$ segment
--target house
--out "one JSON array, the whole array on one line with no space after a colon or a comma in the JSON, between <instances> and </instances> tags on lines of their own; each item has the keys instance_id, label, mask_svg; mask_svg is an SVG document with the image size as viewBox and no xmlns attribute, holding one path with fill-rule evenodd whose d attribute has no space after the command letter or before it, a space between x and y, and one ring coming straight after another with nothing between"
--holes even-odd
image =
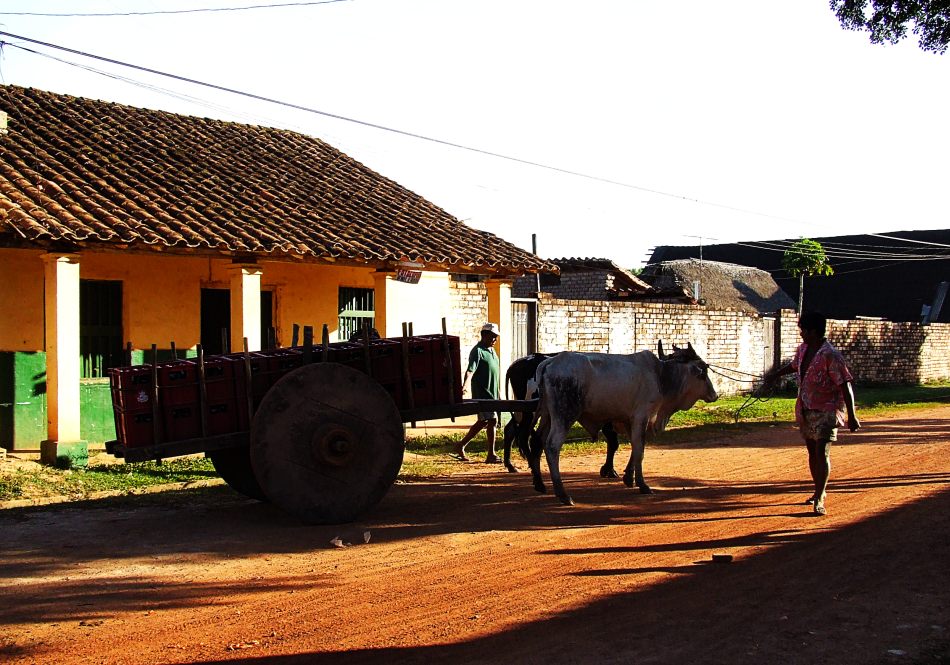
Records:
<instances>
[{"instance_id":1,"label":"house","mask_svg":"<svg viewBox=\"0 0 950 665\"><path fill-rule=\"evenodd\" d=\"M762 314L773 314L782 309L794 309L795 303L778 285L768 272L752 267L714 261L691 259L684 259L651 264L643 269L640 278L658 292L671 294L677 292L691 297L700 304L715 309L733 309Z\"/></svg>"},{"instance_id":2,"label":"house","mask_svg":"<svg viewBox=\"0 0 950 665\"><path fill-rule=\"evenodd\" d=\"M950 322L950 302L944 302L950 277L950 229L929 231L899 231L873 235L849 235L811 238L822 244L835 271L833 275L804 278L804 307L820 311L833 319L881 318L895 322ZM783 248L796 239L778 242L747 242L698 246L662 246L654 249L650 264L689 258L711 260L756 267L771 273L781 289L798 302L799 280L782 269Z\"/></svg>"},{"instance_id":3,"label":"house","mask_svg":"<svg viewBox=\"0 0 950 665\"><path fill-rule=\"evenodd\" d=\"M474 323L490 319L504 326L510 319L511 287L515 276L558 270L555 266L491 234L473 229L438 207L316 138L289 131L174 114L13 86L0 86L0 445L10 449L34 448L41 439L44 459L84 455L89 441L104 441L114 434L105 369L121 363L127 343L137 361L155 344L169 358L173 342L178 354L192 354L199 343L209 352L243 348L244 338L253 352L271 335L279 345L289 345L294 324L330 327L331 340L346 339L353 330L369 323L384 336L400 336L402 322L413 322L416 333L440 332L442 317L466 345L477 340ZM510 355L511 335L502 335L499 351L504 363Z\"/></svg>"},{"instance_id":4,"label":"house","mask_svg":"<svg viewBox=\"0 0 950 665\"><path fill-rule=\"evenodd\" d=\"M651 287L631 272L620 267L607 258L560 258L549 260L559 267L559 274L546 274L516 279L512 296L519 298L530 298L540 291L551 294L554 298L601 300L626 298L647 295L653 293Z\"/></svg>"}]
</instances>

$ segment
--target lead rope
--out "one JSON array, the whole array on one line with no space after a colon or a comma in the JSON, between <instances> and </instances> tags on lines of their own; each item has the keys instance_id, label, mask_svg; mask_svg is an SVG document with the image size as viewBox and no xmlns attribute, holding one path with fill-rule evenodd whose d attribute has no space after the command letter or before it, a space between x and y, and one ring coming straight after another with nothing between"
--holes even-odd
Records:
<instances>
[{"instance_id":1,"label":"lead rope","mask_svg":"<svg viewBox=\"0 0 950 665\"><path fill-rule=\"evenodd\" d=\"M709 369L714 373L736 382L753 384L754 388L745 401L736 411L734 415L734 422L738 424L742 411L754 404L768 401L771 399L774 388L764 391L765 383L761 380L765 377L761 375L744 372L733 368L728 368L720 366L708 365ZM732 373L745 376L754 377L751 379L747 379L737 378L719 370L725 370Z\"/></svg>"}]
</instances>

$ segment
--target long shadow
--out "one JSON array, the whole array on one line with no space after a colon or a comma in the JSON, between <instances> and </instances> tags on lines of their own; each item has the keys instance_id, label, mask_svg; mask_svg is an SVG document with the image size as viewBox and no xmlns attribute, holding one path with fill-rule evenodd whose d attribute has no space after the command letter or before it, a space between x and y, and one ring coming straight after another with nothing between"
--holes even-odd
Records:
<instances>
[{"instance_id":1,"label":"long shadow","mask_svg":"<svg viewBox=\"0 0 950 665\"><path fill-rule=\"evenodd\" d=\"M700 563L680 568L593 569L584 575L627 577L656 572L673 572L678 576L661 584L618 591L608 598L480 638L422 647L324 651L226 661L232 663L320 664L397 662L402 663L476 663L480 662L557 663L607 662L694 663L830 662L861 663L893 662L888 651L907 655L903 662L945 662L950 655L945 609L950 605L950 545L945 534L950 533L950 491L945 491L839 530L762 534L758 538L780 537L782 545L726 565ZM550 551L553 557L587 552L570 548ZM755 545L754 536L723 544ZM860 640L851 633L860 629Z\"/></svg>"},{"instance_id":2,"label":"long shadow","mask_svg":"<svg viewBox=\"0 0 950 665\"><path fill-rule=\"evenodd\" d=\"M591 473L565 473L565 482L579 505L565 508L550 494L535 494L527 474L460 476L395 486L367 518L351 525L304 525L272 505L246 499L225 487L204 488L162 496L146 495L6 511L0 518L0 542L5 550L0 562L0 580L51 574L90 561L203 554L239 557L324 550L336 535L356 543L365 529L372 532L373 541L390 543L459 532L524 531L637 524L718 521L757 518L749 511L766 506L775 507L775 496L788 495L789 515L809 513L800 503L811 489L802 482L726 482L658 475L651 478L657 494L643 495L616 480L606 481ZM831 493L950 482L949 472L837 479ZM81 532L64 547L58 532L76 521L81 524Z\"/></svg>"}]
</instances>

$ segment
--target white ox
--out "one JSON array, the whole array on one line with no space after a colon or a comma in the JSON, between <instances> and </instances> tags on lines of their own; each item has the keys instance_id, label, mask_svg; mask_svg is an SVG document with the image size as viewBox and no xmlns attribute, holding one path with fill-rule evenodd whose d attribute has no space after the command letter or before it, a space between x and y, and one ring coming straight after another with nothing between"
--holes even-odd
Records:
<instances>
[{"instance_id":1,"label":"white ox","mask_svg":"<svg viewBox=\"0 0 950 665\"><path fill-rule=\"evenodd\" d=\"M545 361L538 368L535 378L542 394L538 409L540 420L538 432L532 440L530 460L535 490L546 491L540 472L540 453L543 446L556 496L565 504L573 505L573 501L564 489L559 468L559 454L567 433L574 422L579 422L594 439L603 425L609 423L629 436L632 446L631 456L623 477L624 483L631 488L635 481L642 494L652 492L643 477L642 466L646 435L663 431L673 413L691 408L699 399L712 403L719 397L708 375L708 367L689 344L685 350L674 347L674 353L662 360L648 350L628 355L565 352Z\"/></svg>"}]
</instances>

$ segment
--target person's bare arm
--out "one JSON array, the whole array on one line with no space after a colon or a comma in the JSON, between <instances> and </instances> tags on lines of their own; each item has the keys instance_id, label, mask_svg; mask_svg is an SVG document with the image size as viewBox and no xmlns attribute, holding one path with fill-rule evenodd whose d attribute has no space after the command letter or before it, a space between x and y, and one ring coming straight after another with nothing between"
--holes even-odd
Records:
<instances>
[{"instance_id":1,"label":"person's bare arm","mask_svg":"<svg viewBox=\"0 0 950 665\"><path fill-rule=\"evenodd\" d=\"M848 415L848 424L849 430L853 432L861 427L860 421L856 415L853 389L850 381L842 384L841 389Z\"/></svg>"},{"instance_id":2,"label":"person's bare arm","mask_svg":"<svg viewBox=\"0 0 950 665\"><path fill-rule=\"evenodd\" d=\"M781 367L770 370L764 375L763 380L764 385L768 385L772 383L776 380L781 377L795 372L795 368L791 362Z\"/></svg>"}]
</instances>

